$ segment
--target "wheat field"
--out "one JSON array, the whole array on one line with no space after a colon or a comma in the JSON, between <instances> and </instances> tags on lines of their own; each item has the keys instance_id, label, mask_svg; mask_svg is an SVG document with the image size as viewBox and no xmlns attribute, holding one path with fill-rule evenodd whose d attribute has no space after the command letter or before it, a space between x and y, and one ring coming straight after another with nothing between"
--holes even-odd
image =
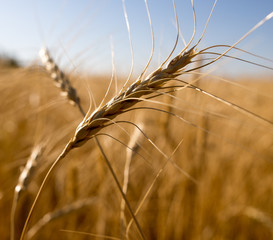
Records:
<instances>
[{"instance_id":1,"label":"wheat field","mask_svg":"<svg viewBox=\"0 0 273 240\"><path fill-rule=\"evenodd\" d=\"M66 70L61 64L58 69L43 66L43 60L36 59L30 65L17 67L0 61L0 93L1 98L0 133L0 239L19 239L25 226L24 239L200 239L273 239L273 114L272 107L273 93L272 70L263 73L264 64L253 74L226 76L220 72L222 67L218 65L217 76L204 67L186 75L187 70L201 66L212 60L199 54L198 61L189 66L187 61L174 70L170 69L178 62L170 61L179 55L180 49L167 61L172 63L157 71L158 65L153 61L141 81L135 82L140 74L133 73L127 86L123 89L123 85L127 78L124 74L117 75L117 81L108 89L110 79L114 79L111 71L93 74L76 71ZM62 152L69 140L77 146L60 160L46 181L27 225L26 221L35 198L50 167ZM51 78L53 73L68 77L66 83ZM115 96L126 96L115 105L111 99ZM58 55L52 51L52 57L58 66ZM100 118L92 120L92 111L96 113ZM250 61L251 54L243 59L256 63L260 60ZM122 195L111 170L122 188ZM164 86L160 75L167 72L168 76L163 78ZM123 100L128 106L117 107ZM87 129L83 139L79 133ZM267 66L272 66L272 61L267 61ZM237 59L230 58L231 63Z\"/></svg>"}]
</instances>

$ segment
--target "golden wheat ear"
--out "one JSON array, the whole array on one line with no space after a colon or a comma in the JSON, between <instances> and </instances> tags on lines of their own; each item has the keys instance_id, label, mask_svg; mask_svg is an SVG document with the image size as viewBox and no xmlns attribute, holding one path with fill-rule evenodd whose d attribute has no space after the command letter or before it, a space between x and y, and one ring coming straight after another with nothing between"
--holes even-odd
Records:
<instances>
[{"instance_id":1,"label":"golden wheat ear","mask_svg":"<svg viewBox=\"0 0 273 240\"><path fill-rule=\"evenodd\" d=\"M15 239L15 220L16 220L15 216L16 212L17 204L20 199L22 194L28 187L37 168L39 164L39 161L43 153L44 149L44 145L42 144L37 144L32 150L31 154L22 170L18 180L18 182L14 190L14 193L12 206L10 224L11 228L10 229L10 239L13 240Z\"/></svg>"},{"instance_id":2,"label":"golden wheat ear","mask_svg":"<svg viewBox=\"0 0 273 240\"><path fill-rule=\"evenodd\" d=\"M68 77L63 73L50 55L49 51L46 47L42 47L39 53L42 62L45 68L49 73L51 77L54 81L57 87L60 88L62 95L68 98L68 99L72 104L77 106L82 114L85 115L85 114L80 102L80 98L78 95L76 90L72 85Z\"/></svg>"}]
</instances>

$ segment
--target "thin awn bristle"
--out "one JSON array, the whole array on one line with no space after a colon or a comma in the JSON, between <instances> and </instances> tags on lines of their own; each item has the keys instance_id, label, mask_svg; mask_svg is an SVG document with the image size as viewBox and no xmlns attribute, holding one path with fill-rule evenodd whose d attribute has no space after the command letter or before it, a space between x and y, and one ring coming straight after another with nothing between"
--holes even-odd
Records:
<instances>
[{"instance_id":1,"label":"thin awn bristle","mask_svg":"<svg viewBox=\"0 0 273 240\"><path fill-rule=\"evenodd\" d=\"M126 86L130 80L133 72L134 66L134 55L132 41L131 35L130 24L128 18L127 12L125 4L125 0L122 0L123 10L124 16L126 23L128 34L130 46L131 58L131 65L130 72L127 78L127 79L124 84L120 91L120 93L123 92L126 87Z\"/></svg>"},{"instance_id":2,"label":"thin awn bristle","mask_svg":"<svg viewBox=\"0 0 273 240\"><path fill-rule=\"evenodd\" d=\"M167 57L161 64L159 68L160 69L162 69L165 63L169 60L176 48L178 43L179 37L179 24L178 20L176 7L175 2L174 0L173 0L174 14L175 12L176 26L177 30L176 39L174 46L170 53ZM187 47L189 44L183 49L186 50L187 48Z\"/></svg>"}]
</instances>

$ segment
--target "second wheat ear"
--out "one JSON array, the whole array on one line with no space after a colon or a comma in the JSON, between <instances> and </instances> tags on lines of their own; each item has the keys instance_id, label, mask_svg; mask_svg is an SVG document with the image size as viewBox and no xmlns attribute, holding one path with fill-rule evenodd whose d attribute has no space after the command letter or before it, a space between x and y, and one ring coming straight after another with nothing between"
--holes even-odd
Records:
<instances>
[{"instance_id":1,"label":"second wheat ear","mask_svg":"<svg viewBox=\"0 0 273 240\"><path fill-rule=\"evenodd\" d=\"M72 85L69 79L68 78L58 66L54 61L50 55L50 54L47 48L43 47L40 51L39 54L42 62L45 68L50 74L51 77L54 81L56 86L61 89L61 94L67 97L70 103L77 106L82 114L85 115L85 114L80 102L80 98L78 95L76 90Z\"/></svg>"}]
</instances>

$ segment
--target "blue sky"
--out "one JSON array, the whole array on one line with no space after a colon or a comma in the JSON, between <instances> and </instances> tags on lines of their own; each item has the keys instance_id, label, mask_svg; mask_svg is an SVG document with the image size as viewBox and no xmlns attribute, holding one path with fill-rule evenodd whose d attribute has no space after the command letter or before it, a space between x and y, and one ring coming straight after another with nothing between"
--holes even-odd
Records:
<instances>
[{"instance_id":1,"label":"blue sky","mask_svg":"<svg viewBox=\"0 0 273 240\"><path fill-rule=\"evenodd\" d=\"M49 48L53 55L62 66L68 69L75 68L96 74L102 72L111 73L111 38L113 43L115 65L118 73L128 74L130 68L131 60L128 36L121 0L83 0L79 1L69 0L54 1L50 0L12 0L8 1L0 0L0 53L6 53L16 57L26 64L39 59L38 54L40 48L45 45ZM219 0L216 6L205 35L198 49L217 44L233 44L257 23L273 10L273 0ZM174 12L171 0L148 0L155 36L155 53L151 68L156 67L160 61L166 57L174 45L176 34ZM139 73L148 60L151 49L151 36L144 1L140 0L125 0L131 30L135 60L135 73ZM273 58L273 19L271 19L253 33L238 46L244 49L268 58ZM190 39L193 29L193 19L190 0L176 0L176 4L181 32L186 40ZM197 18L197 25L196 42L200 36L203 30L214 1L210 0L194 0ZM222 68L219 62L219 69L230 74L260 72L264 69L233 61L227 60ZM238 52L232 52L232 55L245 58L249 60L272 66L272 62L265 62ZM183 47L182 41L180 41L176 53Z\"/></svg>"}]
</instances>

